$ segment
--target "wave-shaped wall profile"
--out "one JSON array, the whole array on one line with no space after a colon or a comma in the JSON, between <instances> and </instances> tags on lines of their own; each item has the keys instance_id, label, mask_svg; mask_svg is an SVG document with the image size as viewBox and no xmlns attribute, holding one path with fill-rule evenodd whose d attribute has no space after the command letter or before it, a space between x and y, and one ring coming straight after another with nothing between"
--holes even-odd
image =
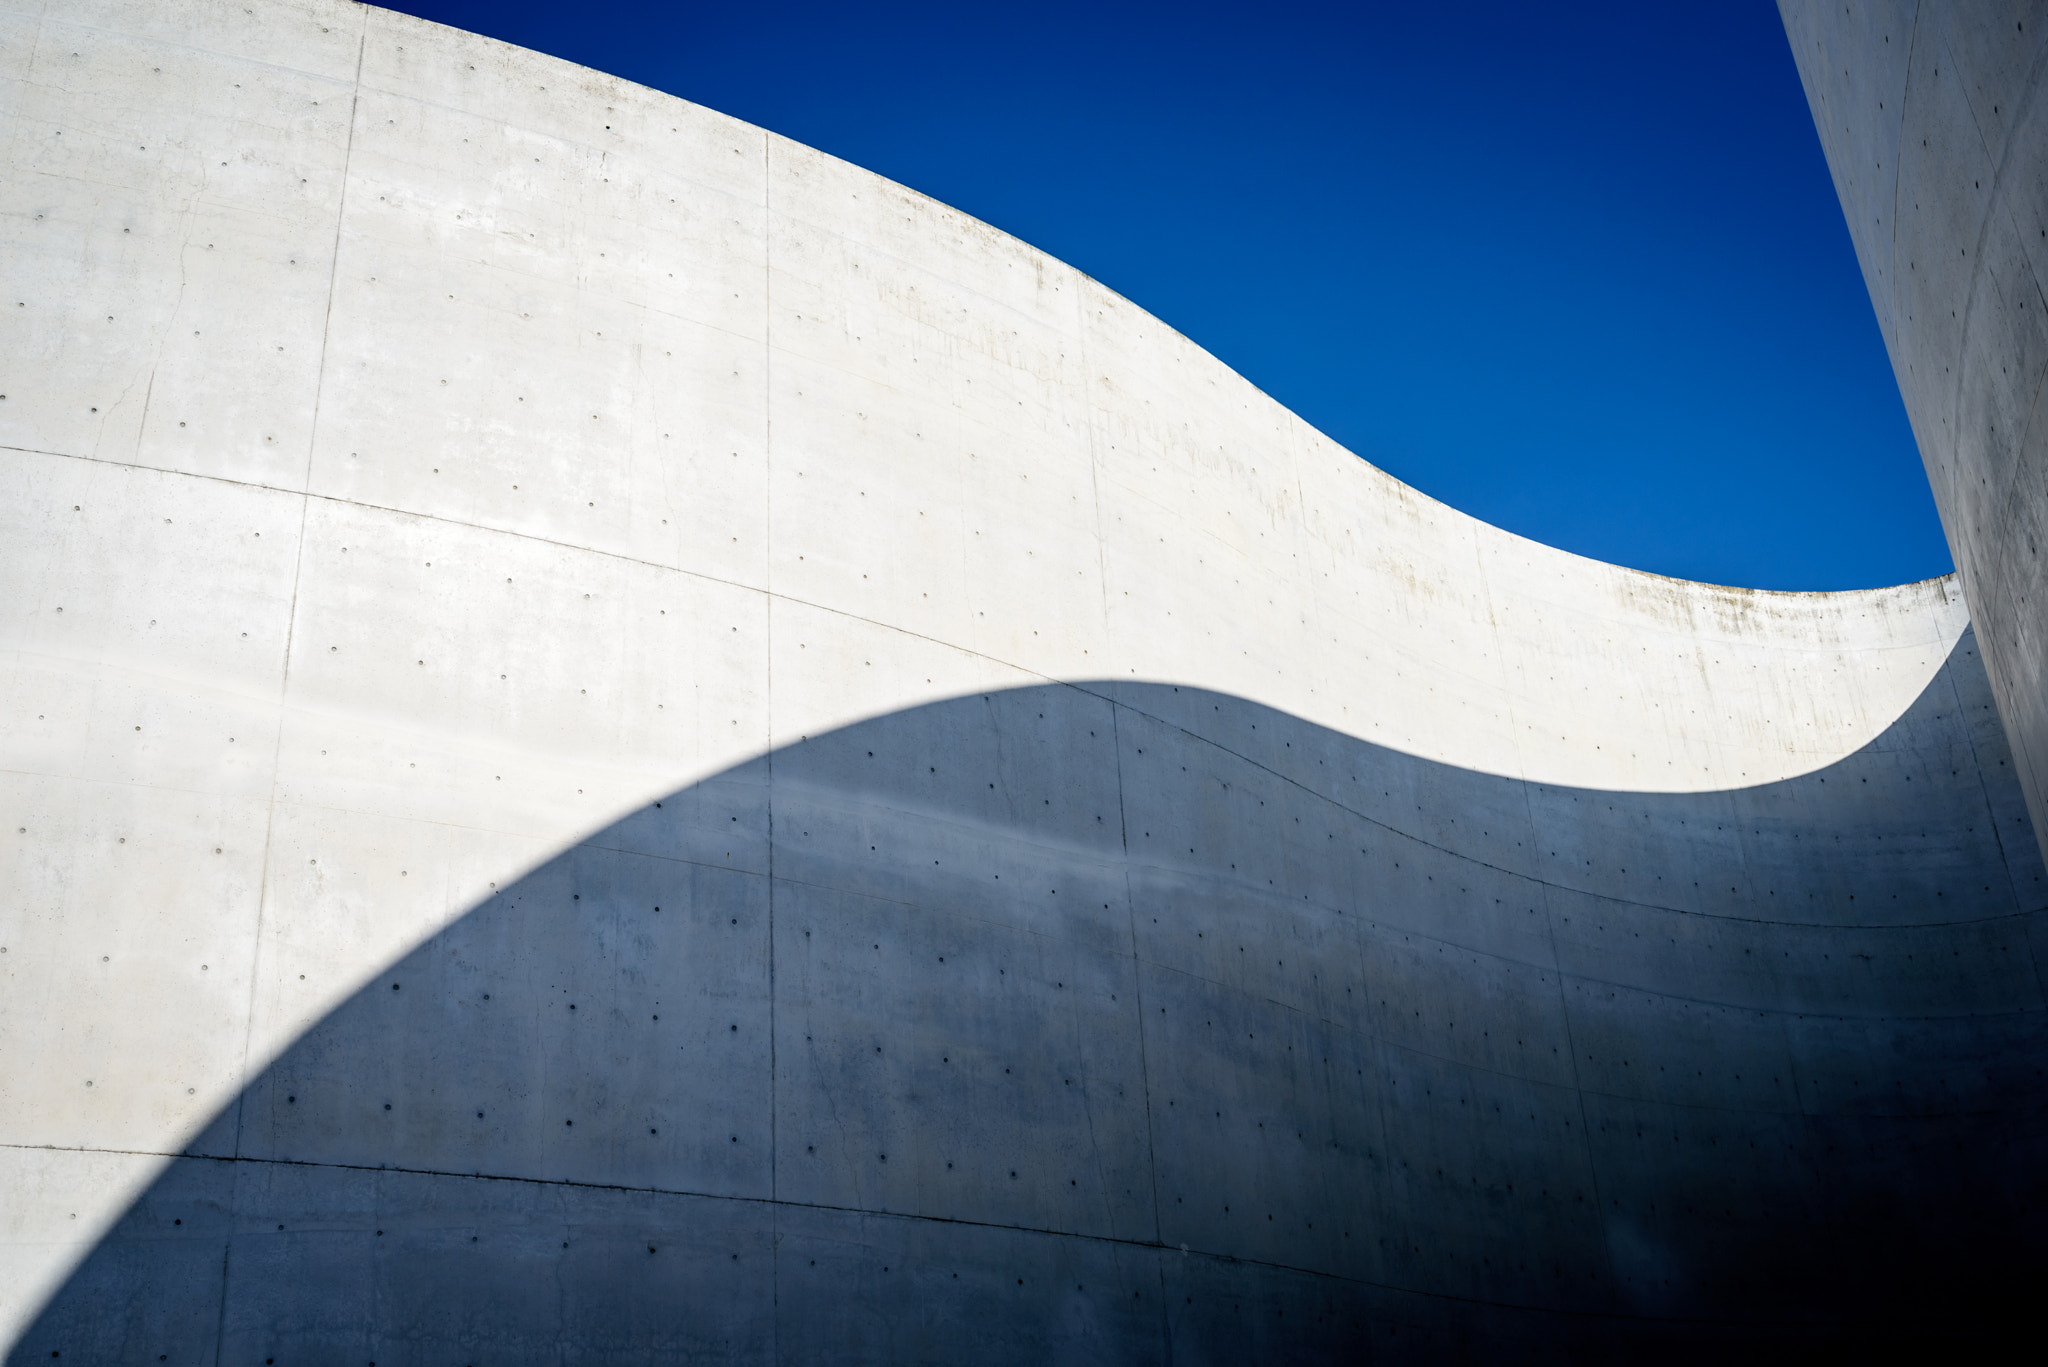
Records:
<instances>
[{"instance_id":1,"label":"wave-shaped wall profile","mask_svg":"<svg viewBox=\"0 0 2048 1367\"><path fill-rule=\"evenodd\" d=\"M0 309L0 564L5 570L0 958L0 1332L18 1360L1225 1360L1734 1348L1973 1327L2041 1262L2043 865L1954 581L1831 595L1747 593L1596 565L1465 519L1354 459L1130 303L1013 239L855 168L677 100L475 37L339 0L145 6L0 0L10 307Z\"/></svg>"}]
</instances>

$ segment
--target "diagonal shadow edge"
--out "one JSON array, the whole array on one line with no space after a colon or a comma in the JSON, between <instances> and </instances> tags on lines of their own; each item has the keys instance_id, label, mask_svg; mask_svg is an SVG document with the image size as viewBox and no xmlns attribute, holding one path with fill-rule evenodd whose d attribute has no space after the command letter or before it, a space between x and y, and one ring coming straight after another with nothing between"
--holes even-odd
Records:
<instances>
[{"instance_id":1,"label":"diagonal shadow edge","mask_svg":"<svg viewBox=\"0 0 2048 1367\"><path fill-rule=\"evenodd\" d=\"M1419 1356L1499 1338L1533 1347L1963 1323L2040 1262L2042 995L2031 942L2043 898L2039 860L1969 634L1918 702L1876 741L1825 771L1752 789L1690 794L1607 793L1524 783L1424 761L1235 698L1170 685L1038 686L929 704L810 738L651 803L538 867L411 952L291 1046L154 1182L43 1311L9 1360L454 1359L452 1355L749 1358L1346 1356L1368 1341ZM1227 745L1160 719L1206 705Z\"/></svg>"}]
</instances>

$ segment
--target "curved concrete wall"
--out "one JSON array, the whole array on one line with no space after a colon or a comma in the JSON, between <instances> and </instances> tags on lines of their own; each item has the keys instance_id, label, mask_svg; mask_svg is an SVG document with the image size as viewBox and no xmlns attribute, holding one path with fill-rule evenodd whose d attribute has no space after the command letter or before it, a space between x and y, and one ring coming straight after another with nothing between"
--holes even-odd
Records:
<instances>
[{"instance_id":1,"label":"curved concrete wall","mask_svg":"<svg viewBox=\"0 0 2048 1367\"><path fill-rule=\"evenodd\" d=\"M2039 1261L2042 864L1953 582L1822 596L1688 585L1576 559L1463 518L1352 458L1128 301L979 222L775 136L617 80L379 10L321 0L165 7L0 0L8 307L0 308L5 827L0 924L0 1305L21 1360L598 1358L1279 1357L1690 1343L1946 1316Z\"/></svg>"},{"instance_id":2,"label":"curved concrete wall","mask_svg":"<svg viewBox=\"0 0 2048 1367\"><path fill-rule=\"evenodd\" d=\"M2048 358L2048 104L2041 97L2048 66L2048 4L1948 5L1899 0L1848 7L1808 0L1780 0L1780 8L1936 498L2037 829L2048 816L2048 561L2048 433L2041 411Z\"/></svg>"}]
</instances>

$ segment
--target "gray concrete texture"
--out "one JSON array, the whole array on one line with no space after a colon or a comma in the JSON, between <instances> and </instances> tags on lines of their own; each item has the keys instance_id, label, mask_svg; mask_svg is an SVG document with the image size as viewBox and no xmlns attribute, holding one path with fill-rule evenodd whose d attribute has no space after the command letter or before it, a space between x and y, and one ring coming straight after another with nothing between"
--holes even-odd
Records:
<instances>
[{"instance_id":1,"label":"gray concrete texture","mask_svg":"<svg viewBox=\"0 0 2048 1367\"><path fill-rule=\"evenodd\" d=\"M1780 0L1780 9L1944 525L2036 828L2048 820L2048 585L2048 426L2042 408L2048 373L2048 120L2048 5L2033 3L1922 4L1915 0L1885 0L1848 6L1811 0Z\"/></svg>"},{"instance_id":2,"label":"gray concrete texture","mask_svg":"<svg viewBox=\"0 0 2048 1367\"><path fill-rule=\"evenodd\" d=\"M1724 1353L1980 1328L2042 1264L2044 868L1974 634L1953 579L1845 594L1754 594L1601 566L1484 527L1359 462L1127 300L983 224L804 147L613 78L369 7L319 0L182 5L2 0L0 574L0 1348L20 1362L1222 1361Z\"/></svg>"}]
</instances>

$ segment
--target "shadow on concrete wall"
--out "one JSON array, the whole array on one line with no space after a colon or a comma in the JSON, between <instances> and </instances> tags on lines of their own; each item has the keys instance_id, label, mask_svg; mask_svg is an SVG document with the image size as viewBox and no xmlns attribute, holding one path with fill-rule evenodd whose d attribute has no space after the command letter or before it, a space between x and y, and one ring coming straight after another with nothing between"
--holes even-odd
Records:
<instances>
[{"instance_id":1,"label":"shadow on concrete wall","mask_svg":"<svg viewBox=\"0 0 2048 1367\"><path fill-rule=\"evenodd\" d=\"M1114 683L1032 688L933 704L801 741L633 813L507 887L404 958L305 1035L166 1170L47 1307L10 1360L114 1362L1237 1361L1725 1349L1979 1327L2041 1272L2048 1158L2043 997L2032 945L2045 885L1969 636L1923 698L1877 742L1817 775L1743 791L1668 796L1559 789L1446 768L1200 689Z\"/></svg>"}]
</instances>

